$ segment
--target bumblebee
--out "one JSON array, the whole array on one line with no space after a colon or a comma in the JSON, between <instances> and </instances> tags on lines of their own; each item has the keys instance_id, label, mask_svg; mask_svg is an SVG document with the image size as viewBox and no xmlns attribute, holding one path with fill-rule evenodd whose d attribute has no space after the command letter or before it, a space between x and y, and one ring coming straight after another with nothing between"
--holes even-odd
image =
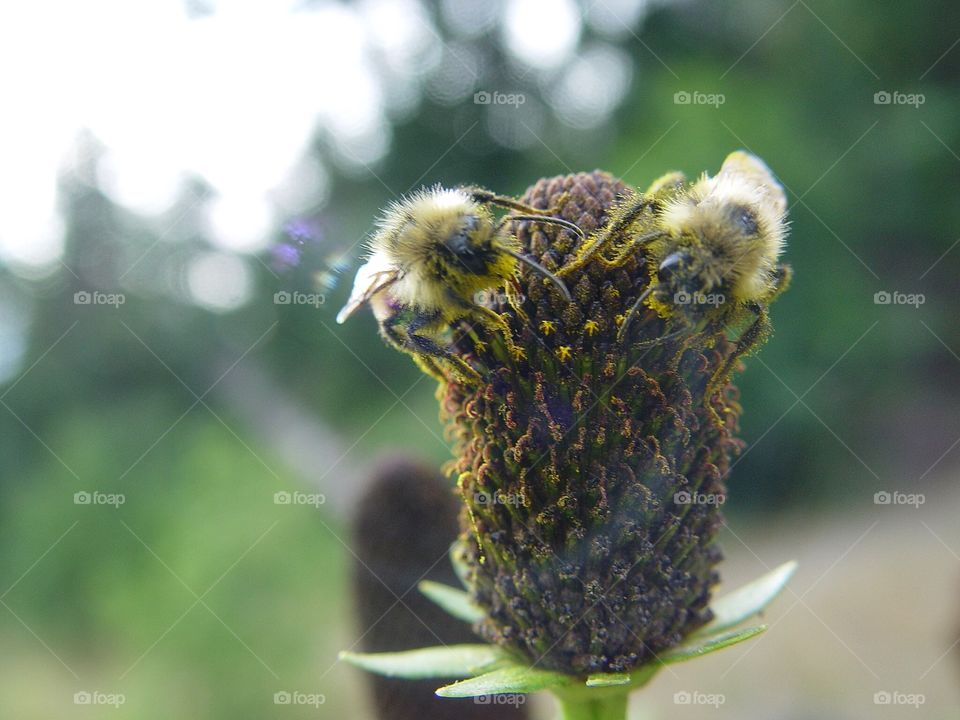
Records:
<instances>
[{"instance_id":1,"label":"bumblebee","mask_svg":"<svg viewBox=\"0 0 960 720\"><path fill-rule=\"evenodd\" d=\"M647 191L626 202L582 254L557 273L561 278L595 258L607 265L616 265L642 249L651 279L630 306L617 333L621 342L629 341L631 322L645 304L664 318L678 322L681 328L648 343L710 327L726 329L753 320L737 340L734 352L713 378L713 387L726 379L738 359L752 350L771 329L766 306L787 288L792 270L779 262L786 238L786 199L783 188L763 161L751 154L737 150L726 158L716 176L703 175L689 186L682 173L672 172L655 181ZM604 257L602 251L618 237L631 237L612 260Z\"/></svg>"},{"instance_id":2,"label":"bumblebee","mask_svg":"<svg viewBox=\"0 0 960 720\"><path fill-rule=\"evenodd\" d=\"M511 303L517 305L511 291L522 262L551 282L568 302L572 299L564 283L546 268L521 253L519 243L507 227L511 221L553 223L583 236L577 225L512 200L477 188L445 188L437 186L420 191L387 207L371 240L367 260L358 270L351 295L336 319L341 324L363 305L369 303L386 343L412 356L421 368L442 382L447 379L444 368L452 369L462 382L479 382L480 374L460 356L452 352L443 340L446 332L463 320L474 321L490 331L500 332L513 357L523 354L514 344L507 321L490 307L486 299L491 291L504 288ZM497 220L490 207L495 205L516 211Z\"/></svg>"}]
</instances>

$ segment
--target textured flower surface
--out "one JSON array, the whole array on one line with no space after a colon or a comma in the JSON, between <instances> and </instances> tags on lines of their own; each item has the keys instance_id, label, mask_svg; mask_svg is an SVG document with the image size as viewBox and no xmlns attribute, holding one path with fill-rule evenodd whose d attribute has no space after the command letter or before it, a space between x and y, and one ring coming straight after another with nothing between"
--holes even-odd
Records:
<instances>
[{"instance_id":1,"label":"textured flower surface","mask_svg":"<svg viewBox=\"0 0 960 720\"><path fill-rule=\"evenodd\" d=\"M490 643L428 647L390 653L341 653L342 659L386 677L454 680L435 691L441 697L484 697L550 691L566 720L625 718L629 691L645 686L662 666L691 660L758 636L766 626L748 626L782 590L797 567L790 561L719 599L711 597L721 554L715 540L723 521L724 479L741 444L735 437L740 407L729 377L741 358L758 347L770 332L767 305L789 284L790 268L778 263L786 204L781 187L760 159L735 151L715 178L704 175L690 185L680 173L665 174L641 195L602 171L541 180L525 194L513 227L526 263L513 286L474 298L499 314L497 323L454 322L443 334L453 365L465 364L477 374L438 372L441 416L455 445L450 467L464 502L452 563L467 591L433 582L421 583L421 593L459 620L469 623Z\"/></svg>"},{"instance_id":2,"label":"textured flower surface","mask_svg":"<svg viewBox=\"0 0 960 720\"><path fill-rule=\"evenodd\" d=\"M483 637L525 658L532 665L576 675L627 671L651 660L712 619L709 604L721 554L715 540L722 523L723 479L740 444L734 437L739 408L733 386L708 382L735 351L722 329L672 335L672 320L643 307L622 340L617 330L633 304L651 281L650 260L628 243L656 226L655 208L627 219L619 209L634 192L605 172L542 179L525 194L523 202L577 224L587 235L585 242L565 229L538 223L516 223L523 250L557 273L574 266L564 278L575 299L571 304L540 274L524 270L518 281L522 303L500 303L523 355L515 358L495 334L460 333L455 348L484 373L479 387L451 382L440 387L442 416L457 446L452 467L465 503L461 542L471 595L486 615L475 625ZM603 250L586 262L573 265L596 230L617 228Z\"/></svg>"}]
</instances>

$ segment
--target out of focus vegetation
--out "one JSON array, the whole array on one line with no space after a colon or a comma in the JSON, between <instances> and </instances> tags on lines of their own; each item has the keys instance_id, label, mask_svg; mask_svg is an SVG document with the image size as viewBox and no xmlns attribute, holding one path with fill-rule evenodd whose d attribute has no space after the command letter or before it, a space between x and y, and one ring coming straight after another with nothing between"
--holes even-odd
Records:
<instances>
[{"instance_id":1,"label":"out of focus vegetation","mask_svg":"<svg viewBox=\"0 0 960 720\"><path fill-rule=\"evenodd\" d=\"M323 717L358 717L356 676L335 665L335 650L355 642L346 594L345 489L373 452L398 445L440 464L449 455L435 419L434 385L377 338L373 319L363 313L341 328L333 322L378 208L419 184L477 183L515 195L539 177L601 167L641 187L666 170L715 171L728 151L744 146L767 160L790 191L792 229L786 256L796 271L794 285L772 308L776 333L740 380L747 451L732 473L728 515L745 522L760 516L872 506L874 491L935 492L933 482L957 466L960 390L960 325L956 323L960 227L960 47L955 47L960 11L946 0L911 4L811 1L654 3L632 14L610 1L606 18L578 26L577 52L558 68L530 67L501 42L501 17L477 18L480 34L463 21L478 4L450 2L424 6L449 55L416 78L415 100L391 114L390 149L366 165L340 162L328 135L319 132L313 150L330 175L324 199L273 229L280 251L235 256L210 244L202 212L213 191L198 177L163 217L147 219L113 203L97 186L95 164L108 151L90 137L79 140L86 160L60 182L66 242L62 263L43 276L0 268L0 346L7 376L0 393L0 635L3 645L0 702L3 717L301 717L318 715L314 706L277 707L275 692L324 693ZM214 286L239 266L251 282L242 303L230 308L198 300L189 273ZM73 692L124 693L127 703L115 710L74 705ZM276 491L325 494L321 508L274 503ZM124 494L121 507L74 504L79 491ZM121 306L74 304L75 292L124 293ZM278 291L325 294L320 306L275 304ZM924 294L921 307L874 303L880 291ZM523 105L476 104L477 91L524 94ZM923 94L922 106L874 103L879 91ZM719 106L675 103L678 92L721 95ZM623 96L604 96L606 83L623 83ZM377 69L391 83L387 62Z\"/></svg>"}]
</instances>

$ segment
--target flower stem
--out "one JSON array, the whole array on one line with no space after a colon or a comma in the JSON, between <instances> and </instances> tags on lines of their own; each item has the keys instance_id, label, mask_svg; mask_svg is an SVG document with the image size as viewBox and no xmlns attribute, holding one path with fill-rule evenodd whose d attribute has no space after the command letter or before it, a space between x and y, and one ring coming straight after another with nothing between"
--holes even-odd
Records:
<instances>
[{"instance_id":1,"label":"flower stem","mask_svg":"<svg viewBox=\"0 0 960 720\"><path fill-rule=\"evenodd\" d=\"M615 694L604 694L599 697L586 697L582 695L575 696L565 695L557 696L560 707L560 720L625 720L627 716L627 708L628 694L624 692Z\"/></svg>"}]
</instances>

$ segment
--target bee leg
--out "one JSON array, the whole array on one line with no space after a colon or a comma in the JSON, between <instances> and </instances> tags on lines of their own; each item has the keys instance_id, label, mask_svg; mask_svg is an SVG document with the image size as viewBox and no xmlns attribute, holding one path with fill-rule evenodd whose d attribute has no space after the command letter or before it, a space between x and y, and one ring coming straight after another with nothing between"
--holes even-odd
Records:
<instances>
[{"instance_id":1,"label":"bee leg","mask_svg":"<svg viewBox=\"0 0 960 720\"><path fill-rule=\"evenodd\" d=\"M763 304L757 302L753 302L746 305L746 309L754 313L756 318L749 328L741 335L733 352L721 368L712 376L707 393L708 397L721 388L729 379L735 365L741 357L748 355L768 334L772 328L767 309L767 305L787 288L792 277L792 268L788 265L779 265L776 270L774 276L773 291Z\"/></svg>"},{"instance_id":2,"label":"bee leg","mask_svg":"<svg viewBox=\"0 0 960 720\"><path fill-rule=\"evenodd\" d=\"M755 320L739 338L734 349L720 368L713 374L708 382L705 392L705 401L711 409L710 402L711 398L721 392L723 387L728 381L738 361L752 352L756 347L768 334L772 326L766 306L756 302L746 304L746 309L755 314Z\"/></svg>"},{"instance_id":3,"label":"bee leg","mask_svg":"<svg viewBox=\"0 0 960 720\"><path fill-rule=\"evenodd\" d=\"M529 317L522 307L522 305L525 299L520 291L519 286L515 281L506 284L505 288L508 302L522 324L529 324Z\"/></svg>"},{"instance_id":4,"label":"bee leg","mask_svg":"<svg viewBox=\"0 0 960 720\"><path fill-rule=\"evenodd\" d=\"M774 274L774 287L772 293L766 302L768 304L778 297L781 293L785 291L789 285L793 275L792 267L788 265L778 265Z\"/></svg>"},{"instance_id":5,"label":"bee leg","mask_svg":"<svg viewBox=\"0 0 960 720\"><path fill-rule=\"evenodd\" d=\"M439 382L446 382L446 378L432 359L415 351L411 346L407 338L397 331L396 327L397 323L395 319L390 319L381 324L381 333L384 338L391 346L400 351L411 356L421 370Z\"/></svg>"},{"instance_id":6,"label":"bee leg","mask_svg":"<svg viewBox=\"0 0 960 720\"><path fill-rule=\"evenodd\" d=\"M526 353L513 341L512 334L509 324L502 315L483 305L469 303L452 293L448 293L448 298L450 302L469 311L469 315L479 315L480 322L489 330L498 330L502 332L504 342L510 355L515 359L522 359Z\"/></svg>"},{"instance_id":7,"label":"bee leg","mask_svg":"<svg viewBox=\"0 0 960 720\"><path fill-rule=\"evenodd\" d=\"M450 363L455 373L462 379L471 383L479 383L482 378L479 373L462 358L443 348L430 338L416 332L438 322L439 314L418 313L405 327L405 335L397 331L398 318L392 318L384 322L381 328L387 340L398 349L413 356L419 367L439 382L444 383L449 380L440 369L438 361Z\"/></svg>"},{"instance_id":8,"label":"bee leg","mask_svg":"<svg viewBox=\"0 0 960 720\"><path fill-rule=\"evenodd\" d=\"M465 189L474 201L478 203L495 205L530 215L543 216L549 213L549 211L542 210L525 204L511 198L496 194L481 188L472 187Z\"/></svg>"},{"instance_id":9,"label":"bee leg","mask_svg":"<svg viewBox=\"0 0 960 720\"><path fill-rule=\"evenodd\" d=\"M483 318L481 321L488 329L501 331L503 336L504 342L512 358L519 360L525 356L525 352L514 343L512 336L512 332L508 322L504 317L489 308L482 306L477 306Z\"/></svg>"},{"instance_id":10,"label":"bee leg","mask_svg":"<svg viewBox=\"0 0 960 720\"><path fill-rule=\"evenodd\" d=\"M633 237L618 254L614 259L608 260L601 257L600 260L604 265L610 268L619 267L640 248L646 245L651 241L664 236L664 232L660 230L654 230L654 231Z\"/></svg>"},{"instance_id":11,"label":"bee leg","mask_svg":"<svg viewBox=\"0 0 960 720\"><path fill-rule=\"evenodd\" d=\"M683 172L673 171L665 174L658 178L649 186L645 192L646 195L659 195L676 193L683 185L686 181L686 177Z\"/></svg>"},{"instance_id":12,"label":"bee leg","mask_svg":"<svg viewBox=\"0 0 960 720\"><path fill-rule=\"evenodd\" d=\"M569 197L569 193L565 192L561 194L553 207L545 209L536 208L509 197L502 196L480 188L467 188L467 191L475 202L495 205L539 218L556 216Z\"/></svg>"},{"instance_id":13,"label":"bee leg","mask_svg":"<svg viewBox=\"0 0 960 720\"><path fill-rule=\"evenodd\" d=\"M654 200L642 194L593 238L593 242L570 263L559 269L555 275L561 278L586 266L602 248L606 246L611 240L629 227L646 209L655 206ZM631 252L634 247L650 239L649 233L634 239L629 246L631 250L622 252L613 262L604 260L601 255L600 261L605 265L614 267L623 262L627 252Z\"/></svg>"}]
</instances>

